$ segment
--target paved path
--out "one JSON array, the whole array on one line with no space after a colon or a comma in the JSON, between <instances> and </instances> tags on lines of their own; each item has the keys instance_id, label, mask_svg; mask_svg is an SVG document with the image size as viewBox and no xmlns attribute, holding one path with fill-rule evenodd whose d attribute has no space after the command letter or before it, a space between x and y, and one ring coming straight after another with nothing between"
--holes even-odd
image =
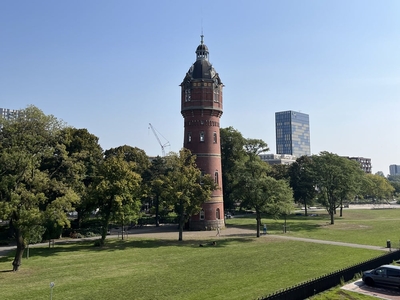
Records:
<instances>
[{"instance_id":1,"label":"paved path","mask_svg":"<svg viewBox=\"0 0 400 300\"><path fill-rule=\"evenodd\" d=\"M296 240L306 242L334 245L340 246L344 246L356 248L360 248L374 250L387 251L396 250L398 249L391 248L391 249L384 247L369 245L356 244L352 243L340 242L323 240L319 240L307 238L303 238L295 237L284 235L273 235L274 237L282 239Z\"/></svg>"},{"instance_id":2,"label":"paved path","mask_svg":"<svg viewBox=\"0 0 400 300\"><path fill-rule=\"evenodd\" d=\"M361 279L356 281L355 281L345 285L340 289L342 289L374 297L381 299L390 300L400 300L400 292L398 288L389 288L382 286L376 286L372 287L365 285Z\"/></svg>"},{"instance_id":3,"label":"paved path","mask_svg":"<svg viewBox=\"0 0 400 300\"><path fill-rule=\"evenodd\" d=\"M198 240L222 238L252 237L256 237L256 232L252 230L228 226L228 227L222 230L219 238L216 235L216 231L183 231L183 240ZM178 230L176 225L166 225L161 227L147 226L127 231L127 238L136 237L159 239L172 239L170 240L178 239ZM261 238L274 239L284 239L301 241L305 242L326 244L349 247L385 251L389 251L392 249L376 246L355 244L351 243L338 242L295 237L287 235L262 235ZM55 240L55 243L75 242L99 239L99 237L90 237L92 238L70 239L65 239ZM6 256L11 251L15 249L16 245L12 245L8 246L4 246L0 247L0 257ZM118 236L117 231L112 231L110 236L109 234L106 238L117 238ZM48 246L48 243L38 243L40 244L30 245L30 247L39 247Z\"/></svg>"}]
</instances>

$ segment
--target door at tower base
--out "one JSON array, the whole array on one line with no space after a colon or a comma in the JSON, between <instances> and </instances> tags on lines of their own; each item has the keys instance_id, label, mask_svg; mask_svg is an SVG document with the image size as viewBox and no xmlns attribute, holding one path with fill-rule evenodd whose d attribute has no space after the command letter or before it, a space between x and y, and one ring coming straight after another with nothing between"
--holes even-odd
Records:
<instances>
[{"instance_id":1,"label":"door at tower base","mask_svg":"<svg viewBox=\"0 0 400 300\"><path fill-rule=\"evenodd\" d=\"M189 221L189 230L215 230L219 227L220 228L224 228L225 226L224 214L223 201L216 201L217 199L212 199L203 204L202 209L199 214L192 216Z\"/></svg>"}]
</instances>

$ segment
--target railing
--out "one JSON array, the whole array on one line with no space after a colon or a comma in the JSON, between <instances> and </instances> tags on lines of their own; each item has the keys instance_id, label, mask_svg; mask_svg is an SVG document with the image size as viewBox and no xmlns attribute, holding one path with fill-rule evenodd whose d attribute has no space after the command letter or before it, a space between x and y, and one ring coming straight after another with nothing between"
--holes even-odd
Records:
<instances>
[{"instance_id":1,"label":"railing","mask_svg":"<svg viewBox=\"0 0 400 300\"><path fill-rule=\"evenodd\" d=\"M361 274L364 271L376 268L384 264L391 264L392 262L400 259L400 249L389 253L347 268L336 271L314 279L297 285L274 293L258 299L259 300L303 300L316 294L322 292L338 285L342 282L346 282L352 280L357 274Z\"/></svg>"}]
</instances>

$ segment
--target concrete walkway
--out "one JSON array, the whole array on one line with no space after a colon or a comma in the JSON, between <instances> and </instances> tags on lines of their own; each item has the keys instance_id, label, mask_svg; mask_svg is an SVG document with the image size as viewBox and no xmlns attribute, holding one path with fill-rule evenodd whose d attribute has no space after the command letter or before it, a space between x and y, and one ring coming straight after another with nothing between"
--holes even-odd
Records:
<instances>
[{"instance_id":1,"label":"concrete walkway","mask_svg":"<svg viewBox=\"0 0 400 300\"><path fill-rule=\"evenodd\" d=\"M373 250L388 251L396 250L398 249L382 247L378 246L366 245L350 243L342 242L319 240L307 238L303 238L295 237L284 235L273 235L274 237L282 239L294 240L306 242L316 243L333 245L351 247L356 248L360 248Z\"/></svg>"},{"instance_id":2,"label":"concrete walkway","mask_svg":"<svg viewBox=\"0 0 400 300\"><path fill-rule=\"evenodd\" d=\"M222 230L220 236L216 236L216 231L183 231L183 240L199 240L225 238L250 237L256 237L256 231L234 227L229 227ZM150 226L146 226L142 228L133 229L126 232L125 235L127 239L134 237L150 238L155 239L159 239L178 240L178 230L176 225L165 225L160 227ZM341 246L374 250L385 251L398 250L396 249L389 249L384 247L332 241L319 240L307 238L292 237L288 235L261 235L261 238L272 239L283 239L314 243L327 244ZM54 240L55 245L68 242L78 242L98 239L100 237L89 237L91 238L69 239L64 239ZM16 249L16 245L11 245L9 246L0 246L0 257L4 257L11 251ZM121 237L115 229L106 239ZM37 243L39 244L30 245L30 247L48 247L49 243Z\"/></svg>"}]
</instances>

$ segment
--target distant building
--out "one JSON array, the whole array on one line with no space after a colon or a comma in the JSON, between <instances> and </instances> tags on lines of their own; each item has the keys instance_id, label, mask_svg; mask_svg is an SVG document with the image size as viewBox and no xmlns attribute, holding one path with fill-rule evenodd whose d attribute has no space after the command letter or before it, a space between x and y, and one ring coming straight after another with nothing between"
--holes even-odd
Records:
<instances>
[{"instance_id":1,"label":"distant building","mask_svg":"<svg viewBox=\"0 0 400 300\"><path fill-rule=\"evenodd\" d=\"M14 118L17 117L20 111L19 110L15 110L11 109L0 108L0 116L1 116L6 119L9 120Z\"/></svg>"},{"instance_id":2,"label":"distant building","mask_svg":"<svg viewBox=\"0 0 400 300\"><path fill-rule=\"evenodd\" d=\"M310 144L310 136L309 115L303 113L292 111L285 111L281 112L276 112L275 115L276 139L276 154L287 154L292 155L298 157L305 155L311 155Z\"/></svg>"},{"instance_id":3,"label":"distant building","mask_svg":"<svg viewBox=\"0 0 400 300\"><path fill-rule=\"evenodd\" d=\"M390 165L389 168L389 172L391 176L393 176L400 175L400 165Z\"/></svg>"},{"instance_id":4,"label":"distant building","mask_svg":"<svg viewBox=\"0 0 400 300\"><path fill-rule=\"evenodd\" d=\"M370 158L358 157L345 157L351 160L357 161L360 165L361 169L366 173L370 174L372 173L372 169L371 160Z\"/></svg>"},{"instance_id":5,"label":"distant building","mask_svg":"<svg viewBox=\"0 0 400 300\"><path fill-rule=\"evenodd\" d=\"M292 155L284 154L260 154L259 157L260 157L262 161L266 162L271 165L275 165L279 164L284 165L289 165L296 161L296 157Z\"/></svg>"}]
</instances>

